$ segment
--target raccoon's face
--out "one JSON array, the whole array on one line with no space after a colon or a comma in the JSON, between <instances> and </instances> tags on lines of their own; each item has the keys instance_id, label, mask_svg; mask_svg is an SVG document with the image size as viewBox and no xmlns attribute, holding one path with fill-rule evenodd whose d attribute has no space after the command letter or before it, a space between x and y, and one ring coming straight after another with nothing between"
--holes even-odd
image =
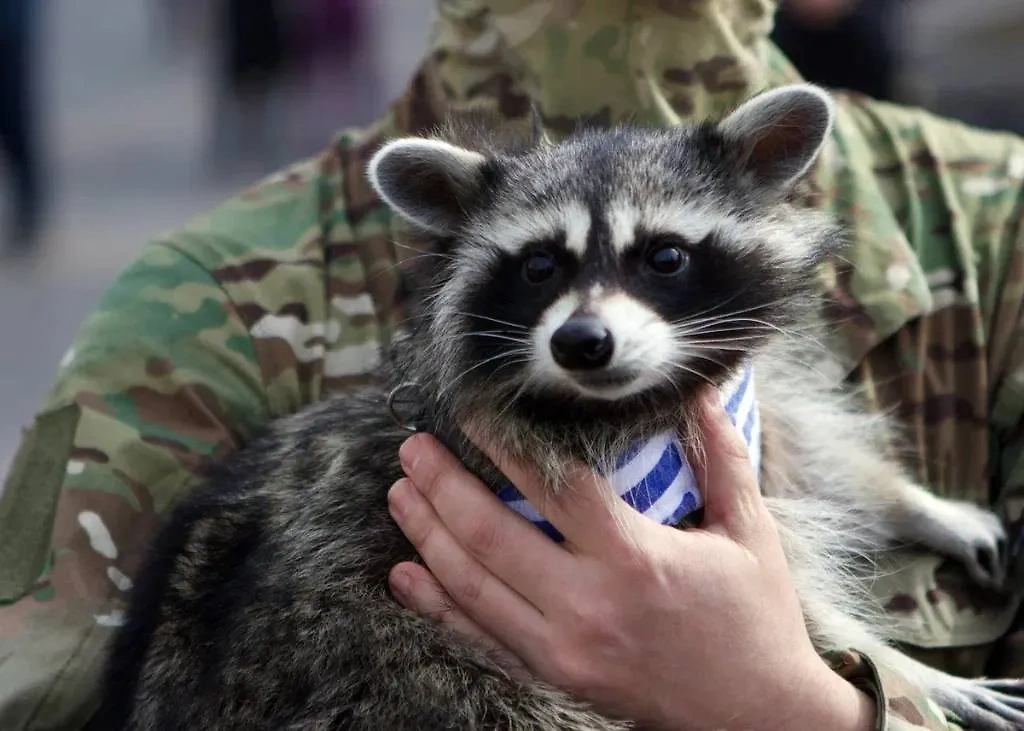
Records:
<instances>
[{"instance_id":1,"label":"raccoon's face","mask_svg":"<svg viewBox=\"0 0 1024 731\"><path fill-rule=\"evenodd\" d=\"M502 396L532 413L555 418L561 406L583 402L598 408L627 403L676 404L705 382L721 382L757 345L801 315L816 264L836 245L835 230L814 213L798 211L785 202L788 191L813 163L832 125L832 103L821 90L802 84L764 94L748 102L722 122L664 130L622 129L582 132L558 144L543 143L513 152L468 148L440 139L403 139L386 144L371 161L368 175L379 194L397 213L436 238L441 257L426 257L427 275L422 302L428 335L423 368L441 387Z\"/></svg>"}]
</instances>

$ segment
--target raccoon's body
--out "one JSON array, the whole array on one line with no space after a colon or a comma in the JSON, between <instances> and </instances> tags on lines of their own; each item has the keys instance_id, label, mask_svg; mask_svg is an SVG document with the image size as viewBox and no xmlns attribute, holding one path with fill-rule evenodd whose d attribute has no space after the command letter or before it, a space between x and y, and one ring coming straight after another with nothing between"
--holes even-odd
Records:
<instances>
[{"instance_id":1,"label":"raccoon's body","mask_svg":"<svg viewBox=\"0 0 1024 731\"><path fill-rule=\"evenodd\" d=\"M805 85L772 92L747 103L721 123L661 131L630 129L583 132L556 146L535 138L500 148L486 133L389 143L374 157L369 176L386 202L429 237L432 252L415 260L408 281L409 329L386 357L377 388L320 403L275 424L172 510L136 582L129 612L112 648L101 720L105 729L585 729L629 729L631 721L606 718L558 690L508 673L493 658L443 628L402 608L387 592L388 571L416 553L388 514L386 492L402 474L397 450L409 433L394 419L387 397L394 387L418 381L416 427L436 434L482 479L497 490L505 480L458 429L469 417L514 455L534 462L555 491L570 460L606 465L633 444L680 425L686 440L700 440L689 417L698 388L721 383L743 365L754 368L764 438L760 480L781 533L812 638L819 651L855 647L914 676L943 705L984 729L1010 728L1024 720L1018 701L984 685L931 671L888 647L876 608L858 577L860 556L894 542L920 541L963 560L977 580L998 584L1002 530L994 516L968 505L943 502L908 481L894 460L883 420L859 412L848 397L835 393L801 354L819 303L813 296L815 266L841 243L838 230L825 218L789 205L787 193L812 162L831 126L831 104L821 92Z\"/></svg>"}]
</instances>

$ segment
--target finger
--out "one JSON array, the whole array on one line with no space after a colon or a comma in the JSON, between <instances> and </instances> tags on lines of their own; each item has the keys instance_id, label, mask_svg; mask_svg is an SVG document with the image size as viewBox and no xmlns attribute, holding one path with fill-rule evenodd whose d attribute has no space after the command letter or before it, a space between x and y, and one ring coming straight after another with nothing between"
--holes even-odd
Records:
<instances>
[{"instance_id":1,"label":"finger","mask_svg":"<svg viewBox=\"0 0 1024 731\"><path fill-rule=\"evenodd\" d=\"M510 669L524 669L523 663L504 646L485 631L456 605L426 568L416 563L406 562L394 567L389 575L389 584L397 600L408 609L424 617L438 621L470 643L480 647L490 654L502 665Z\"/></svg>"},{"instance_id":2,"label":"finger","mask_svg":"<svg viewBox=\"0 0 1024 731\"><path fill-rule=\"evenodd\" d=\"M750 462L748 448L722 406L717 389L711 389L701 396L698 411L698 425L701 436L702 453L694 457L694 469L704 495L705 509L704 529L727 533L739 539L759 522L763 505L756 476Z\"/></svg>"},{"instance_id":3,"label":"finger","mask_svg":"<svg viewBox=\"0 0 1024 731\"><path fill-rule=\"evenodd\" d=\"M469 426L466 433L477 447L488 457L540 514L562 534L566 541L566 547L572 551L599 554L610 550L617 551L624 541L632 542L636 523L641 516L630 509L613 491L605 480L583 465L571 470L566 484L559 486L546 485L534 467L511 459L496 445Z\"/></svg>"},{"instance_id":4,"label":"finger","mask_svg":"<svg viewBox=\"0 0 1024 731\"><path fill-rule=\"evenodd\" d=\"M533 648L544 647L545 626L542 614L530 603L497 578L465 551L446 528L429 503L407 478L395 483L388 495L389 508L394 519L422 557L430 571L454 603L485 631L526 661L535 654Z\"/></svg>"},{"instance_id":5,"label":"finger","mask_svg":"<svg viewBox=\"0 0 1024 731\"><path fill-rule=\"evenodd\" d=\"M403 444L400 453L405 471L421 494L427 499L448 530L465 549L493 574L536 606L542 607L546 597L564 594L567 580L572 577L571 557L563 547L552 541L528 521L507 507L434 438L424 434L412 437Z\"/></svg>"}]
</instances>

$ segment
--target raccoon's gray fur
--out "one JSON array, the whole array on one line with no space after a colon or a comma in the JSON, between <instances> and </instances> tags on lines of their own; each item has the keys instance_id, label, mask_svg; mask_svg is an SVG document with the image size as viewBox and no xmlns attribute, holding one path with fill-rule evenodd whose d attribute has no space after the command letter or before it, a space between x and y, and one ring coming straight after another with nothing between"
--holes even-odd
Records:
<instances>
[{"instance_id":1,"label":"raccoon's gray fur","mask_svg":"<svg viewBox=\"0 0 1024 731\"><path fill-rule=\"evenodd\" d=\"M112 648L101 720L104 729L410 729L606 730L631 728L629 719L611 720L543 683L511 676L491 656L398 605L386 589L389 569L416 555L388 514L385 493L402 474L396 455L408 433L394 422L385 395L410 379L419 382L419 428L435 433L493 488L503 480L455 426L470 418L512 453L537 464L555 491L570 459L605 465L635 441L687 422L697 390L706 382L721 383L744 363L753 363L764 430L762 484L780 528L813 641L820 650L855 647L918 678L940 703L982 729L1010 728L1024 720L1019 700L983 684L930 671L889 647L879 615L858 574L859 557L892 542L920 541L964 561L978 580L998 584L1004 535L995 517L974 507L940 500L908 481L894 459L882 420L860 413L848 397L837 395L796 352L816 315L815 266L842 243L830 220L790 204L791 189L811 165L831 129L832 103L822 91L803 85L770 92L749 101L723 121L658 131L630 128L580 132L558 145L533 136L506 144L490 133L452 127L435 138L395 140L376 153L368 174L384 200L426 236L431 253L413 260L405 294L410 324L381 369L381 387L319 403L277 423L172 510L135 585L130 610ZM579 327L553 357L549 340L572 318Z\"/></svg>"}]
</instances>

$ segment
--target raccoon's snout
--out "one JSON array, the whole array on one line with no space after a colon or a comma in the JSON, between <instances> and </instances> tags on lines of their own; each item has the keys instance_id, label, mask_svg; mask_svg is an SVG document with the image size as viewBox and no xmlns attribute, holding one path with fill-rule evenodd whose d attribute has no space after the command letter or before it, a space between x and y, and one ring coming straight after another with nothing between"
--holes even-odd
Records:
<instances>
[{"instance_id":1,"label":"raccoon's snout","mask_svg":"<svg viewBox=\"0 0 1024 731\"><path fill-rule=\"evenodd\" d=\"M599 318L591 316L572 316L552 334L550 341L551 352L556 363L567 370L593 370L605 367L611 360L614 348L614 340L611 332Z\"/></svg>"}]
</instances>

